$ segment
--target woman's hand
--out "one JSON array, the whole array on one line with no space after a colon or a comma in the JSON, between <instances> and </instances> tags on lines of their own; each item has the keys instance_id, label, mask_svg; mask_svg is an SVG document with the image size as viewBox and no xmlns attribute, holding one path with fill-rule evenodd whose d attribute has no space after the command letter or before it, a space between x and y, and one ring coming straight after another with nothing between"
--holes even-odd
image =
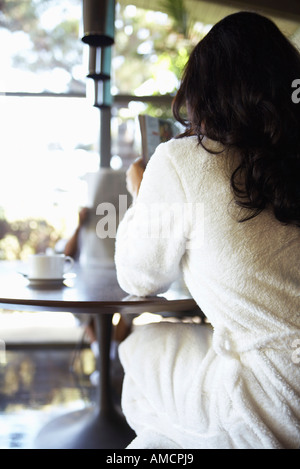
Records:
<instances>
[{"instance_id":1,"label":"woman's hand","mask_svg":"<svg viewBox=\"0 0 300 469\"><path fill-rule=\"evenodd\" d=\"M79 212L79 224L78 222L79 227L83 226L83 225L87 219L88 215L89 215L90 209L87 207L83 207Z\"/></svg>"},{"instance_id":2,"label":"woman's hand","mask_svg":"<svg viewBox=\"0 0 300 469\"><path fill-rule=\"evenodd\" d=\"M128 192L132 195L133 199L133 201L135 200L138 194L140 186L143 176L145 169L145 167L142 158L140 158L134 162L128 169L126 173L126 180L127 188Z\"/></svg>"}]
</instances>

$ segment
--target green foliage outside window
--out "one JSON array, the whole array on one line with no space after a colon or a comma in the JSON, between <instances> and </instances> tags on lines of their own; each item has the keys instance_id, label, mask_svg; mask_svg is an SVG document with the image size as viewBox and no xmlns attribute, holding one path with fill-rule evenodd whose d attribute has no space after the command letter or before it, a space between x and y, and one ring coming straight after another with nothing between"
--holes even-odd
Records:
<instances>
[{"instance_id":1,"label":"green foliage outside window","mask_svg":"<svg viewBox=\"0 0 300 469\"><path fill-rule=\"evenodd\" d=\"M31 254L44 252L49 248L55 249L54 248L60 237L60 233L48 222L42 218L36 219L30 219L16 220L12 222L6 221L4 211L1 207L0 209L0 260L11 260L26 259L27 256Z\"/></svg>"}]
</instances>

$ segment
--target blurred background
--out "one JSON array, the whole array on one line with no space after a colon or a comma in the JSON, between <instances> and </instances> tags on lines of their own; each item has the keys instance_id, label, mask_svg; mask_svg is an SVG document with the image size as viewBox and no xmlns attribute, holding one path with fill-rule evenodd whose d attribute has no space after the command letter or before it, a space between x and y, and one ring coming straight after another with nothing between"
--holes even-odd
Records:
<instances>
[{"instance_id":1,"label":"blurred background","mask_svg":"<svg viewBox=\"0 0 300 469\"><path fill-rule=\"evenodd\" d=\"M32 252L42 252L49 246L54 246L59 239L70 235L77 223L78 209L86 203L86 173L98 171L101 157L99 149L100 115L88 97L92 82L88 77L88 46L80 40L82 32L82 0L0 0L0 127L1 131L0 146L0 259L22 259ZM249 6L244 2L203 2L194 0L154 0L150 2L122 0L116 3L115 16L115 43L112 48L111 69L112 118L111 123L111 168L125 168L141 153L141 147L137 115L142 112L157 116L170 116L170 105L177 88L182 71L192 47L206 34L214 23L227 14ZM299 3L295 1L265 1L251 2L250 9L259 4L259 9L267 13L294 42L300 42Z\"/></svg>"},{"instance_id":2,"label":"blurred background","mask_svg":"<svg viewBox=\"0 0 300 469\"><path fill-rule=\"evenodd\" d=\"M94 83L87 75L89 68L88 45L82 42L82 0L0 0L0 260L22 260L32 253L44 252L48 248L54 248L62 240L70 237L77 225L79 209L86 205L88 196L87 175L97 173L101 164L101 126L100 109L93 104ZM215 23L228 14L244 9L256 10L272 18L291 41L300 47L300 2L296 0L213 1L181 0L120 0L115 3L115 42L110 51L111 77L109 82L111 101L111 143L108 163L112 169L125 171L134 159L141 154L141 140L137 116L143 112L158 117L171 117L171 104L190 51ZM77 353L77 347L82 345L82 331L70 313L24 312L0 310L0 448L26 447L31 444L32 435L53 412L60 413L67 408L81 408L94 399L94 389L88 378L95 369L95 358L87 347ZM116 399L120 394L120 370L116 369ZM43 409L42 416L34 411ZM160 320L157 316L146 320Z\"/></svg>"}]
</instances>

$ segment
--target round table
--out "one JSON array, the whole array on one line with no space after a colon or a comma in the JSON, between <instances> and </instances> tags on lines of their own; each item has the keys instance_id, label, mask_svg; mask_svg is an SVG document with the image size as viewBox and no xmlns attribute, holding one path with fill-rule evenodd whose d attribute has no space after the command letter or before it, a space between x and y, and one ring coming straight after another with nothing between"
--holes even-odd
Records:
<instances>
[{"instance_id":1,"label":"round table","mask_svg":"<svg viewBox=\"0 0 300 469\"><path fill-rule=\"evenodd\" d=\"M139 314L147 311L152 313L169 312L179 312L183 314L187 312L201 313L194 300L179 291L171 289L162 295L143 298L127 295L120 287L117 281L116 272L114 266L102 266L98 265L86 267L75 265L71 273L65 276L65 280L57 284L31 284L24 274L24 263L12 261L0 261L0 306L7 309L28 310L66 311L76 314L92 314L95 318L98 343L100 352L97 367L101 377L97 390L97 397L94 405L82 410L68 413L51 421L41 431L36 440L36 448L63 449L114 449L125 448L134 437L134 432L128 425L120 409L116 407L112 399L110 376L110 350L112 327L112 318L115 313Z\"/></svg>"}]
</instances>

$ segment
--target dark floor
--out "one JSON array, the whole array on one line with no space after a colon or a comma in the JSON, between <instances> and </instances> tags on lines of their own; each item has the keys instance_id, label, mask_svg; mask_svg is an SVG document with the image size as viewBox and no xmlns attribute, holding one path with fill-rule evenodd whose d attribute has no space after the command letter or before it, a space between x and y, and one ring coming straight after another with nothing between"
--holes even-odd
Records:
<instances>
[{"instance_id":1,"label":"dark floor","mask_svg":"<svg viewBox=\"0 0 300 469\"><path fill-rule=\"evenodd\" d=\"M95 387L91 384L90 375L95 369L95 360L90 348L79 350L74 346L27 346L15 348L6 350L5 363L0 363L0 449L20 448L34 448L34 440L41 428L49 421L55 417L69 411L81 409L92 404L95 400ZM119 401L122 377L118 368L118 376L112 376L114 397L116 401Z\"/></svg>"}]
</instances>

